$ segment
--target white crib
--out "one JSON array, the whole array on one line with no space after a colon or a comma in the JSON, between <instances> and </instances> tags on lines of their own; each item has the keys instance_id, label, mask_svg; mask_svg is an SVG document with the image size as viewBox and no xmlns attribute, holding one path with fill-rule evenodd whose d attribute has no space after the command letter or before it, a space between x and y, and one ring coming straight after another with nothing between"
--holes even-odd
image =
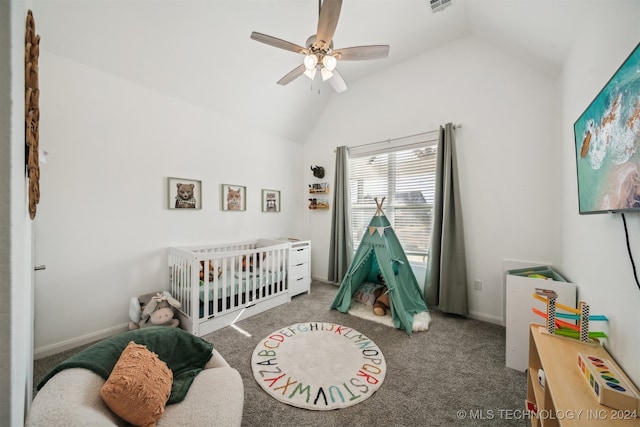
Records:
<instances>
[{"instance_id":1,"label":"white crib","mask_svg":"<svg viewBox=\"0 0 640 427\"><path fill-rule=\"evenodd\" d=\"M171 295L182 303L182 309L178 311L181 327L197 336L202 336L236 322L290 301L287 283L288 259L291 243L264 239L258 239L239 243L188 247L170 247L168 257Z\"/></svg>"}]
</instances>

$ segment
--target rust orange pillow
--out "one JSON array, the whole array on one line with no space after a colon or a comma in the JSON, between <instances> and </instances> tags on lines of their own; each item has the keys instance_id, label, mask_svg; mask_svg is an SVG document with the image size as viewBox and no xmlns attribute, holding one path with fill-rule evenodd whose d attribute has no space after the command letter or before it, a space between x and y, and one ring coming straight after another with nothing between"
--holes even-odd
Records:
<instances>
[{"instance_id":1,"label":"rust orange pillow","mask_svg":"<svg viewBox=\"0 0 640 427\"><path fill-rule=\"evenodd\" d=\"M156 354L150 351L144 346L131 341L122 353L114 367L109 377L101 389L100 394L107 405L114 413L127 422L136 426L153 427L164 412L165 406L171 392L173 377L172 371L168 367Z\"/></svg>"}]
</instances>

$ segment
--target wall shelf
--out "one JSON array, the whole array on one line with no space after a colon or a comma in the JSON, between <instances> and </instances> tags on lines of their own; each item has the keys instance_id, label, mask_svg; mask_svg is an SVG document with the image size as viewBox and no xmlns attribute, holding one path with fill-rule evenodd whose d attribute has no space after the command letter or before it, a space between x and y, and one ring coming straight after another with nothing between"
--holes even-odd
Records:
<instances>
[{"instance_id":1,"label":"wall shelf","mask_svg":"<svg viewBox=\"0 0 640 427\"><path fill-rule=\"evenodd\" d=\"M321 182L323 183L318 183L310 184L309 187L309 192L310 194L323 193L329 193L329 183L327 182Z\"/></svg>"}]
</instances>

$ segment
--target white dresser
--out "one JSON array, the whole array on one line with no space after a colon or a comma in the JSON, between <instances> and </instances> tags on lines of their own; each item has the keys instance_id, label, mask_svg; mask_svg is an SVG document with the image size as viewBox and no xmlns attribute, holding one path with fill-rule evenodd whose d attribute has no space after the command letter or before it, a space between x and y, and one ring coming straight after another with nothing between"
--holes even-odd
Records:
<instances>
[{"instance_id":1,"label":"white dresser","mask_svg":"<svg viewBox=\"0 0 640 427\"><path fill-rule=\"evenodd\" d=\"M291 243L291 247L289 257L288 288L290 297L306 292L309 293L311 280L310 265L311 246L310 241L295 241Z\"/></svg>"}]
</instances>

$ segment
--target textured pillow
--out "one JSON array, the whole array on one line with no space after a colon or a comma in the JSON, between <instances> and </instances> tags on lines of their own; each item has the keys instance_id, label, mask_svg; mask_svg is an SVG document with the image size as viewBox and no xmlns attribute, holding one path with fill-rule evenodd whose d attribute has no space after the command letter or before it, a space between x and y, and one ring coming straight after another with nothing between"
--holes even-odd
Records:
<instances>
[{"instance_id":1,"label":"textured pillow","mask_svg":"<svg viewBox=\"0 0 640 427\"><path fill-rule=\"evenodd\" d=\"M173 374L166 364L144 346L131 341L122 353L106 382L101 389L100 393L107 406L117 415L124 420L136 426L153 427L162 415L171 392Z\"/></svg>"},{"instance_id":2,"label":"textured pillow","mask_svg":"<svg viewBox=\"0 0 640 427\"><path fill-rule=\"evenodd\" d=\"M353 301L361 303L368 306L373 306L376 299L374 294L376 290L383 287L385 285L365 282L356 291L353 296Z\"/></svg>"}]
</instances>

